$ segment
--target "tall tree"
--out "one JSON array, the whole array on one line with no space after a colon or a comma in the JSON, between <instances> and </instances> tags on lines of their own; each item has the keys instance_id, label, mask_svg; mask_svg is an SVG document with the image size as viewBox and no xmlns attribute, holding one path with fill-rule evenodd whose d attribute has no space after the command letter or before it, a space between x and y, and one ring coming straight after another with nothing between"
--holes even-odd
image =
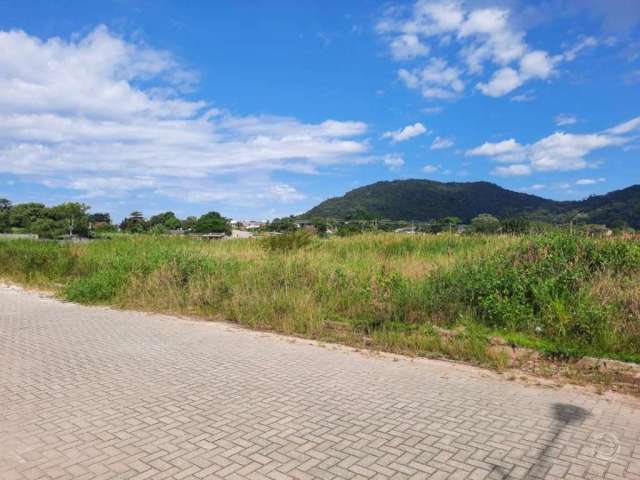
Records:
<instances>
[{"instance_id":1,"label":"tall tree","mask_svg":"<svg viewBox=\"0 0 640 480\"><path fill-rule=\"evenodd\" d=\"M131 233L141 233L147 230L147 224L143 214L139 211L133 211L130 215L121 222L120 227L121 230Z\"/></svg>"},{"instance_id":2,"label":"tall tree","mask_svg":"<svg viewBox=\"0 0 640 480\"><path fill-rule=\"evenodd\" d=\"M2 198L0 201L0 233L4 233L9 232L11 228L10 219L9 213L11 208L11 202L7 199Z\"/></svg>"},{"instance_id":3,"label":"tall tree","mask_svg":"<svg viewBox=\"0 0 640 480\"><path fill-rule=\"evenodd\" d=\"M111 224L111 217L109 213L104 213L98 212L89 215L89 221L94 224L98 223L107 224Z\"/></svg>"},{"instance_id":4,"label":"tall tree","mask_svg":"<svg viewBox=\"0 0 640 480\"><path fill-rule=\"evenodd\" d=\"M45 218L46 214L46 208L44 204L38 203L25 203L23 204L18 204L14 206L9 210L10 214L10 222L12 227L27 231L32 223L41 218Z\"/></svg>"},{"instance_id":5,"label":"tall tree","mask_svg":"<svg viewBox=\"0 0 640 480\"><path fill-rule=\"evenodd\" d=\"M153 216L149 219L148 224L150 228L159 227L169 230L175 230L181 228L182 222L176 217L175 212L169 211L167 212L161 213Z\"/></svg>"},{"instance_id":6,"label":"tall tree","mask_svg":"<svg viewBox=\"0 0 640 480\"><path fill-rule=\"evenodd\" d=\"M218 212L212 211L201 216L195 224L195 231L199 233L230 233L230 227L229 220L223 217Z\"/></svg>"},{"instance_id":7,"label":"tall tree","mask_svg":"<svg viewBox=\"0 0 640 480\"><path fill-rule=\"evenodd\" d=\"M85 204L74 202L67 202L47 209L47 217L55 222L56 228L55 236L70 234L84 236L88 236L89 217L87 213L89 207ZM59 229L62 232L58 233Z\"/></svg>"},{"instance_id":8,"label":"tall tree","mask_svg":"<svg viewBox=\"0 0 640 480\"><path fill-rule=\"evenodd\" d=\"M492 215L488 214L480 214L472 219L471 224L474 231L481 233L495 233L499 231L500 227L500 222L497 218Z\"/></svg>"},{"instance_id":9,"label":"tall tree","mask_svg":"<svg viewBox=\"0 0 640 480\"><path fill-rule=\"evenodd\" d=\"M181 225L184 230L194 230L198 220L198 218L194 216L189 216L181 222Z\"/></svg>"}]
</instances>

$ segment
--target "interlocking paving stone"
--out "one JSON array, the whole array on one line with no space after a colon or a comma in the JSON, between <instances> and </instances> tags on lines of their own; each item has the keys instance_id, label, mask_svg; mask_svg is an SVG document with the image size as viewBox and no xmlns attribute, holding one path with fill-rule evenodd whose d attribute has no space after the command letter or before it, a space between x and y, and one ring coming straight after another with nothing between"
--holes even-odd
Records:
<instances>
[{"instance_id":1,"label":"interlocking paving stone","mask_svg":"<svg viewBox=\"0 0 640 480\"><path fill-rule=\"evenodd\" d=\"M576 388L551 389L520 384L474 368L443 362L361 354L348 349L245 330L231 325L73 305L12 288L0 287L0 479L273 479L573 479L640 480L640 410L635 400L614 396L598 396Z\"/></svg>"}]
</instances>

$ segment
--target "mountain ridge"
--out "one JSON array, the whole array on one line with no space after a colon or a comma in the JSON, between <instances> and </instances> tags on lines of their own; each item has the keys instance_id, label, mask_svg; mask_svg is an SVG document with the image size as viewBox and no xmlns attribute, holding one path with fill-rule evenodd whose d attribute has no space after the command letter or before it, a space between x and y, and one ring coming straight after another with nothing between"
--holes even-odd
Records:
<instances>
[{"instance_id":1,"label":"mountain ridge","mask_svg":"<svg viewBox=\"0 0 640 480\"><path fill-rule=\"evenodd\" d=\"M408 179L404 180L381 181L352 190L339 197L327 199L300 216L300 218L331 218L345 220L352 218L370 217L397 220L427 221L448 216L456 216L467 222L478 214L487 213L503 218L513 216L525 216L535 219L557 223L571 221L572 218L580 215L591 223L600 223L612 226L622 223L640 229L640 184L600 195L591 196L583 200L563 201L548 199L527 193L512 191L490 182L441 182L423 179Z\"/></svg>"}]
</instances>

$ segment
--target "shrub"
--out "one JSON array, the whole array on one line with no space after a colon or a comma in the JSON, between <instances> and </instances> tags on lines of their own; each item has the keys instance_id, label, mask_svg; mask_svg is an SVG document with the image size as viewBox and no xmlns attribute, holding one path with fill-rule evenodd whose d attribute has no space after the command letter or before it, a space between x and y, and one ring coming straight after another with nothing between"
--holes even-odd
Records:
<instances>
[{"instance_id":1,"label":"shrub","mask_svg":"<svg viewBox=\"0 0 640 480\"><path fill-rule=\"evenodd\" d=\"M275 235L264 238L261 242L262 245L266 250L276 252L286 252L295 251L307 246L312 242L312 235L308 232L304 230L297 230L279 235Z\"/></svg>"},{"instance_id":2,"label":"shrub","mask_svg":"<svg viewBox=\"0 0 640 480\"><path fill-rule=\"evenodd\" d=\"M472 309L476 320L488 327L510 332L522 332L535 337L551 339L564 349L579 352L618 354L624 351L629 342L624 333L612 333L620 330L617 324L624 320L617 305L604 303L591 293L593 283L606 272L612 275L637 275L640 271L640 245L634 242L597 240L570 234L555 234L527 239L513 249L479 261L471 260L460 263L450 270L442 271L428 279L433 297L429 301L431 311L445 310L447 319L451 320L462 311ZM632 343L640 341L637 337Z\"/></svg>"}]
</instances>

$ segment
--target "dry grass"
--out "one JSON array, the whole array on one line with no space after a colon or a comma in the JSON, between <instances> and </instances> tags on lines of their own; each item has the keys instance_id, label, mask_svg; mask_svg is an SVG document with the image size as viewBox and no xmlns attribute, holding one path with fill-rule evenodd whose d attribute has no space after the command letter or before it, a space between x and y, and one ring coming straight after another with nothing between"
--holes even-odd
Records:
<instances>
[{"instance_id":1,"label":"dry grass","mask_svg":"<svg viewBox=\"0 0 640 480\"><path fill-rule=\"evenodd\" d=\"M583 268L584 254L554 258L555 239L538 238L526 239L508 236L412 236L393 234L368 234L345 238L313 239L307 246L289 251L271 251L255 240L212 242L170 237L130 236L75 245L35 242L0 242L0 276L24 284L49 287L57 285L59 294L75 302L107 304L147 311L189 315L233 321L248 327L412 355L450 358L505 369L511 360L501 350L490 348L489 338L502 334L508 341L548 353L572 351L564 346L582 345L583 338L571 337L572 322L605 321L612 331L606 348L594 353L634 355L635 341L621 341L623 335L640 338L640 281L625 270L605 266L594 274ZM534 288L555 300L542 299L543 304L554 304L554 310L537 313L526 295L505 297L506 288L519 281L521 289ZM557 274L563 282L567 263L586 287L574 298L547 282ZM549 329L539 334L533 328L543 320L554 326L555 318L567 323L565 338ZM603 311L570 310L572 304L590 308L594 300L606 307ZM534 320L518 323L522 311ZM547 261L548 270L531 267ZM449 335L443 327L458 333ZM530 278L541 280L529 285ZM515 282L504 280L510 274ZM477 308L483 304L489 313Z\"/></svg>"}]
</instances>

